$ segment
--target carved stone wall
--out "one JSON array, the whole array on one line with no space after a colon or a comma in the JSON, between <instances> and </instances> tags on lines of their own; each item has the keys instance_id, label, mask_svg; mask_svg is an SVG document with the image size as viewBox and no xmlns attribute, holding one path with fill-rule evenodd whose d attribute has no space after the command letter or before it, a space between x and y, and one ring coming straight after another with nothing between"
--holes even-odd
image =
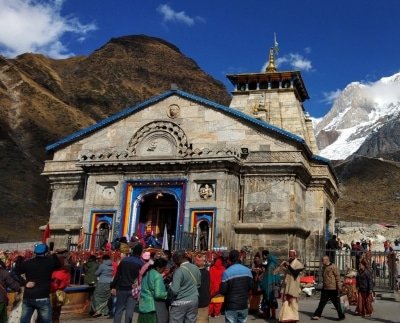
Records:
<instances>
[{"instance_id":1,"label":"carved stone wall","mask_svg":"<svg viewBox=\"0 0 400 323\"><path fill-rule=\"evenodd\" d=\"M54 177L51 182L52 196L52 203L50 213L50 222L59 225L69 224L74 225L80 225L82 220L83 202L84 202L85 176L69 176L64 176Z\"/></svg>"},{"instance_id":2,"label":"carved stone wall","mask_svg":"<svg viewBox=\"0 0 400 323\"><path fill-rule=\"evenodd\" d=\"M303 138L311 149L317 149L315 142L315 136L313 132L311 132L307 124L307 118L304 112L302 105L297 98L294 90L288 89L284 91L280 91L262 90L246 92L234 92L230 106L264 121L295 134ZM313 150L315 154L319 150Z\"/></svg>"},{"instance_id":3,"label":"carved stone wall","mask_svg":"<svg viewBox=\"0 0 400 323\"><path fill-rule=\"evenodd\" d=\"M245 177L244 188L244 201L243 222L253 222L260 223L277 221L282 222L289 221L289 217L290 205L289 207L290 191L289 184L291 180L290 177L279 177L273 176L269 177L257 176L252 176L250 177Z\"/></svg>"},{"instance_id":4,"label":"carved stone wall","mask_svg":"<svg viewBox=\"0 0 400 323\"><path fill-rule=\"evenodd\" d=\"M159 180L182 179L187 181L187 188L184 214L186 230L190 229L191 211L195 209L216 209L216 229L215 236L216 246L241 248L250 245L255 248L268 248L281 254L292 248L304 250L308 234L317 235L324 231L324 217L328 208L334 216L334 204L337 193L336 184L327 166L314 161L300 146L284 138L226 114L195 102L174 96L164 100L148 107L59 149L51 162L47 162L44 174L49 176L54 188L50 224L62 224L64 220L89 228L91 212L95 210L114 210L118 220L123 213L122 207L124 183L129 180ZM294 102L288 93L282 95L272 94L261 104L258 100L263 97L254 97L252 102L243 102L247 106L256 107L262 118L276 122L280 125L302 131L301 125L296 123L293 113L297 113L300 106L290 104ZM289 115L284 121L277 111L283 108ZM251 225L239 230L234 229L236 225ZM117 220L114 229L119 229ZM243 111L252 115L253 111Z\"/></svg>"}]
</instances>

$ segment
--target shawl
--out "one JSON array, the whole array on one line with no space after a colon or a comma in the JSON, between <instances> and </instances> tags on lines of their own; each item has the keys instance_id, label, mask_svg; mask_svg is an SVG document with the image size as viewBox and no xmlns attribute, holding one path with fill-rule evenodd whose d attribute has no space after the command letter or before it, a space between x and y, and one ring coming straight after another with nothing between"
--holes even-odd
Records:
<instances>
[{"instance_id":1,"label":"shawl","mask_svg":"<svg viewBox=\"0 0 400 323\"><path fill-rule=\"evenodd\" d=\"M296 298L300 295L301 291L300 284L300 275L299 275L295 278L291 272L287 267L285 270L285 274L282 292L283 292L284 295L289 295ZM301 271L304 269L304 265L296 258L290 263L290 267L294 270L297 271Z\"/></svg>"},{"instance_id":2,"label":"shawl","mask_svg":"<svg viewBox=\"0 0 400 323\"><path fill-rule=\"evenodd\" d=\"M263 291L263 292L265 299L272 300L276 298L274 294L274 287L280 282L280 278L279 274L275 274L275 270L277 266L277 258L271 255L268 255L268 263L261 282L260 286Z\"/></svg>"}]
</instances>

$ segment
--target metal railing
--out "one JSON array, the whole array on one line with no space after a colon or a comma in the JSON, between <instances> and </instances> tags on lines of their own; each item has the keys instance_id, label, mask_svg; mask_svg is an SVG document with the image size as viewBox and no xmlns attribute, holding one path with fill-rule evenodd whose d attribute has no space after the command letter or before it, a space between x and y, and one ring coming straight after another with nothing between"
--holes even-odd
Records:
<instances>
[{"instance_id":1,"label":"metal railing","mask_svg":"<svg viewBox=\"0 0 400 323\"><path fill-rule=\"evenodd\" d=\"M173 250L195 250L196 248L196 244L197 236L195 233L185 232L180 232L180 233L177 238L174 242L174 246Z\"/></svg>"},{"instance_id":2,"label":"metal railing","mask_svg":"<svg viewBox=\"0 0 400 323\"><path fill-rule=\"evenodd\" d=\"M396 284L397 275L396 268L396 256L400 255L395 252L388 253L376 251L358 250L334 250L324 249L320 251L320 258L309 262L306 266L313 267L307 269L314 274L318 281L322 282L322 262L319 260L325 255L329 256L331 261L337 266L342 277L352 271L357 271L362 260L366 262L369 270L371 271L374 287L377 290L396 290Z\"/></svg>"},{"instance_id":3,"label":"metal railing","mask_svg":"<svg viewBox=\"0 0 400 323\"><path fill-rule=\"evenodd\" d=\"M194 233L180 231L176 237L172 235L168 237L168 246L171 251L180 250L186 250L191 251L196 250L197 235ZM106 237L102 234L96 234L84 233L83 250L90 250L94 251L101 250L104 244ZM68 251L78 251L78 244L72 242L72 237L68 237L67 243L67 247Z\"/></svg>"}]
</instances>

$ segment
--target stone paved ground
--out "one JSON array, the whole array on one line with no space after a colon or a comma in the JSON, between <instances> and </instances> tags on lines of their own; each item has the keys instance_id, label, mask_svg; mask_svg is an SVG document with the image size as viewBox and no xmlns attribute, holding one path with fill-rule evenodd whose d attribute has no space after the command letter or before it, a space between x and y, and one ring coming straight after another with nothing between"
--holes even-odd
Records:
<instances>
[{"instance_id":1,"label":"stone paved ground","mask_svg":"<svg viewBox=\"0 0 400 323\"><path fill-rule=\"evenodd\" d=\"M370 322L391 323L400 323L400 303L398 302L382 300L378 300L374 305L374 313L371 318L366 319L354 315L354 307L351 307L346 316L345 322L355 323L360 322L366 323ZM300 303L300 322L313 322L310 318L318 303L318 300L312 299L303 299ZM61 322L75 323L88 322L98 322L105 323L113 321L105 318L98 318L82 317L83 316L74 318L62 317ZM337 320L337 314L331 304L328 304L325 308L323 316L319 322L332 322ZM259 319L249 315L248 323L257 323L266 322L265 320ZM221 316L220 318L214 318L210 319L210 323L223 323L225 319ZM137 318L136 313L133 322L136 322ZM269 322L278 322L270 320Z\"/></svg>"}]
</instances>

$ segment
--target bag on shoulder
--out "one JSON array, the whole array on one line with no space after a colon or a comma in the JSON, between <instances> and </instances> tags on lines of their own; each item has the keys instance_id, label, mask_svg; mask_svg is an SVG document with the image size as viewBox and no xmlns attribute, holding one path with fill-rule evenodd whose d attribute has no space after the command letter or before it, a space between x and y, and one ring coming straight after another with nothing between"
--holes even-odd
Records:
<instances>
[{"instance_id":1,"label":"bag on shoulder","mask_svg":"<svg viewBox=\"0 0 400 323\"><path fill-rule=\"evenodd\" d=\"M56 301L58 305L64 305L69 303L69 299L68 296L65 291L61 290L58 290L55 292L56 296Z\"/></svg>"},{"instance_id":2,"label":"bag on shoulder","mask_svg":"<svg viewBox=\"0 0 400 323\"><path fill-rule=\"evenodd\" d=\"M136 279L132 285L132 295L135 300L139 300L140 299L140 295L141 287L139 284L138 279Z\"/></svg>"}]
</instances>

